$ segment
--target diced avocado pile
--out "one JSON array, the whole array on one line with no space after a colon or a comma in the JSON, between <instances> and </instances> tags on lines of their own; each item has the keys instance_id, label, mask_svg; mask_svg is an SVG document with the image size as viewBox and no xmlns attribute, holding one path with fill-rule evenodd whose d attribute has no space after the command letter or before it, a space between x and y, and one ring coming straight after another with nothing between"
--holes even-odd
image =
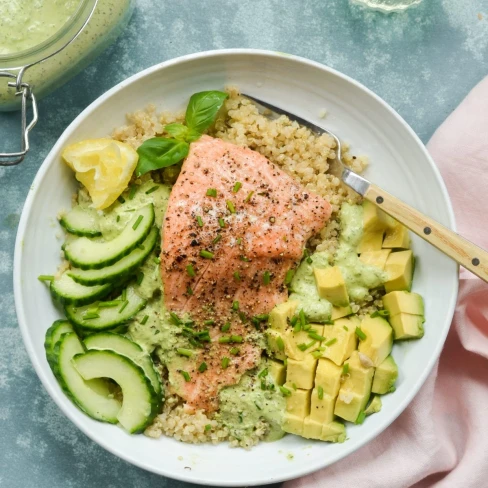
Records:
<instances>
[{"instance_id":1,"label":"diced avocado pile","mask_svg":"<svg viewBox=\"0 0 488 488\"><path fill-rule=\"evenodd\" d=\"M270 314L267 334L269 355L286 366L286 381L284 385L287 403L283 430L307 438L333 442L344 442L346 434L344 421L360 424L367 415L378 412L381 408L381 395L393 392L398 375L398 368L391 354L394 340L419 338L423 336L424 309L422 297L410 291L412 282L414 262L407 230L372 204L364 202L363 234L357 250L361 261L385 271L384 289L386 293L383 298L384 309L362 319L352 313L346 283L339 266L326 266L319 260L315 267L313 254L307 265L314 275L317 296L333 304L329 320L323 320L321 324L309 319L295 292L288 301L275 307Z\"/></svg>"}]
</instances>

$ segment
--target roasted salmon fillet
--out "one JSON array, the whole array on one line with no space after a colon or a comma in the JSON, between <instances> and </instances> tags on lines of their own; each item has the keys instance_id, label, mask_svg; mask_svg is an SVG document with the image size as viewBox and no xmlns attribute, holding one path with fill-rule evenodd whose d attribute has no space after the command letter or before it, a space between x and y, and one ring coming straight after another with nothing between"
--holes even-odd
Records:
<instances>
[{"instance_id":1,"label":"roasted salmon fillet","mask_svg":"<svg viewBox=\"0 0 488 488\"><path fill-rule=\"evenodd\" d=\"M307 191L301 184L255 151L204 135L193 144L172 190L162 228L162 243L161 268L166 308L176 314L190 316L197 330L209 330L210 341L197 348L193 356L169 364L170 382L191 407L210 411L218 409L218 392L220 388L237 383L243 373L257 365L262 355L258 331L262 326L263 317L277 304L286 301L288 295L285 279L288 271L300 261L307 240L323 228L331 213L330 204L323 198ZM185 377L180 374L182 369L189 374Z\"/></svg>"}]
</instances>

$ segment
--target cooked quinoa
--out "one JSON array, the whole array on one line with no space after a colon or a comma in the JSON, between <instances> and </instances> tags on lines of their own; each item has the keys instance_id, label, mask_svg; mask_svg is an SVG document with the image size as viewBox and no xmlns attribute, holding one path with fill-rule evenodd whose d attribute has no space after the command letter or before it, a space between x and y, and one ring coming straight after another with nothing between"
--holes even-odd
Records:
<instances>
[{"instance_id":1,"label":"cooked quinoa","mask_svg":"<svg viewBox=\"0 0 488 488\"><path fill-rule=\"evenodd\" d=\"M273 119L261 113L253 103L240 95L236 88L227 88L229 95L221 114L209 135L256 150L295 178L299 179L306 188L326 198L332 206L332 215L325 228L309 244L318 251L329 251L332 255L336 248L340 227L338 216L341 205L345 202L355 204L361 201L359 196L340 181L337 177L327 174L330 160L335 158L335 141L327 134L317 135L285 116ZM227 428L201 410L193 411L184 406L180 398L171 392L171 386L167 385L167 395L162 412L146 430L145 435L152 437L166 435L187 443L193 443L229 441L231 446L250 448L267 435L267 426L265 422L256 426L253 436L238 440L231 437ZM158 114L154 106L150 105L145 109L127 115L127 124L114 130L112 137L137 148L147 139L164 135L164 125L175 122L184 122L184 112L165 112ZM342 161L354 171L360 173L366 168L368 162L365 156L352 155L348 144L343 144ZM361 316L372 312L382 305L381 295L374 291L362 304L351 303L353 311ZM174 183L177 175L171 167L152 178Z\"/></svg>"}]
</instances>

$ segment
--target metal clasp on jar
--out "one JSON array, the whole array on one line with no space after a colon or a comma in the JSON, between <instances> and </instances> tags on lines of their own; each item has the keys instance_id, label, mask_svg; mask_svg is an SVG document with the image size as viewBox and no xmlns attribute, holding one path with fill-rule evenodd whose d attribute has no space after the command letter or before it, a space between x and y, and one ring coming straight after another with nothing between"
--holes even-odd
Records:
<instances>
[{"instance_id":1,"label":"metal clasp on jar","mask_svg":"<svg viewBox=\"0 0 488 488\"><path fill-rule=\"evenodd\" d=\"M16 90L15 96L21 96L21 150L18 152L0 152L0 166L12 166L21 163L29 150L29 133L38 121L38 113L36 100L29 84L22 82L22 78L25 68L23 68L16 74L6 71L0 71L0 78L12 78L16 81L8 81L8 86ZM32 110L32 118L27 125L27 114L28 102L31 102Z\"/></svg>"}]
</instances>

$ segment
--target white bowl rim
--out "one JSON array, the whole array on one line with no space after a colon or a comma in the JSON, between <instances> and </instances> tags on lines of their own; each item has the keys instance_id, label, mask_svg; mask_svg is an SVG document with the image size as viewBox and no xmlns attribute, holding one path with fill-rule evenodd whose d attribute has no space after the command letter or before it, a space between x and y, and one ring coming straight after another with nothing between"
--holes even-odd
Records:
<instances>
[{"instance_id":1,"label":"white bowl rim","mask_svg":"<svg viewBox=\"0 0 488 488\"><path fill-rule=\"evenodd\" d=\"M44 375L40 364L36 359L24 312L24 298L21 292L21 266L22 256L21 249L30 210L45 174L54 160L49 164L45 163L83 119L98 108L104 101L125 87L139 81L157 71L178 64L198 59L231 55L279 58L285 56L298 62L330 73L354 85L373 98L394 116L421 148L432 169L446 204L450 229L455 230L455 218L451 200L439 170L421 140L404 119L385 101L369 89L351 77L321 63L298 56L276 51L238 48L204 51L178 57L157 64L143 70L122 81L97 98L77 116L63 132L51 150L45 158L36 175L26 198L19 223L15 244L13 274L15 307L19 325L26 350L38 376L48 393L63 413L86 435L103 448L127 462L143 469L169 478L191 483L205 484L205 480L198 481L180 472L169 472L162 466L158 469L132 459L116 448L108 445L105 441L87 432L72 413L75 407L66 409L62 403L58 392L54 390L54 383ZM453 318L458 292L458 281L455 281L452 297L447 305L450 325L445 324L441 332L441 338L428 361L425 369L403 401L397 405L391 417L391 423L375 432L365 436L345 457L358 450L389 427L406 408L420 389L431 372L443 348ZM296 478L318 471L315 467L304 466L297 469ZM266 479L257 482L253 485L282 482L292 478L276 476L272 480ZM214 482L214 486L240 486L239 480ZM326 465L331 465L344 457L337 457Z\"/></svg>"}]
</instances>

